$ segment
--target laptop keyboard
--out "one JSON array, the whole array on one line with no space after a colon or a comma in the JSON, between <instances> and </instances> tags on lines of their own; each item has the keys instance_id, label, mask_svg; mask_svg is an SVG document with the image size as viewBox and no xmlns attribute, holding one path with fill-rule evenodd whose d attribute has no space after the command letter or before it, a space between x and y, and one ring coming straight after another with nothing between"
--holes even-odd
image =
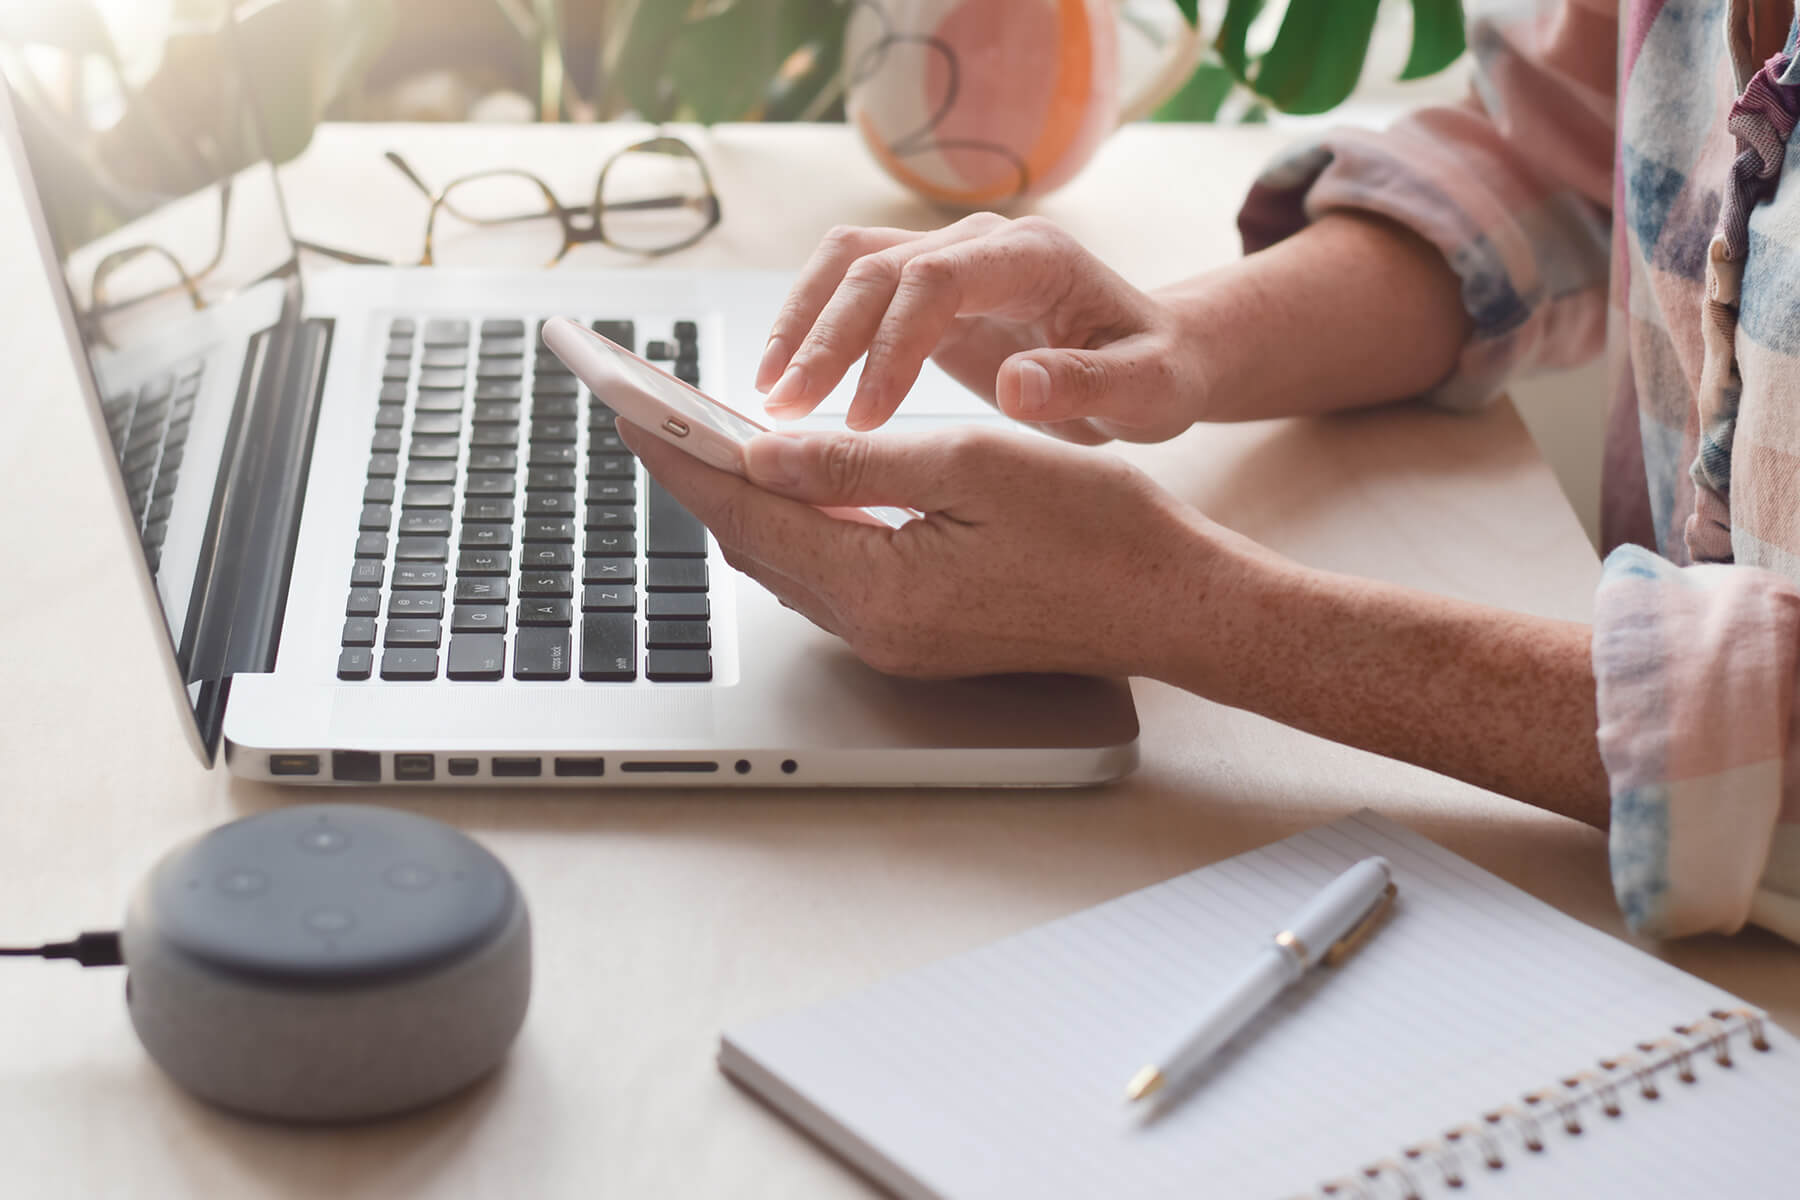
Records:
<instances>
[{"instance_id":1,"label":"laptop keyboard","mask_svg":"<svg viewBox=\"0 0 1800 1200\"><path fill-rule=\"evenodd\" d=\"M705 682L713 675L706 530L672 496L643 474L616 434L615 416L539 343L534 320L397 319L391 321L337 667L341 680L469 681ZM644 345L644 355L691 384L699 383L698 323L682 319ZM639 321L598 320L592 329L635 352Z\"/></svg>"},{"instance_id":2,"label":"laptop keyboard","mask_svg":"<svg viewBox=\"0 0 1800 1200\"><path fill-rule=\"evenodd\" d=\"M105 424L120 464L131 512L153 575L158 569L196 400L201 384L204 363L197 359L178 368L155 375L134 391L113 395L101 401Z\"/></svg>"}]
</instances>

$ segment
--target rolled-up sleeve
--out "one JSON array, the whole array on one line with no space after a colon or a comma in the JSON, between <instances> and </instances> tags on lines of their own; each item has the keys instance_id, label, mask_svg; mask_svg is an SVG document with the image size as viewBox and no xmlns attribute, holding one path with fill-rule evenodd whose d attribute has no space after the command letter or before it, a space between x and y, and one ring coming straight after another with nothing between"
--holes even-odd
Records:
<instances>
[{"instance_id":1,"label":"rolled-up sleeve","mask_svg":"<svg viewBox=\"0 0 1800 1200\"><path fill-rule=\"evenodd\" d=\"M1453 374L1428 395L1448 408L1478 408L1500 393L1508 377L1524 369L1574 364L1597 354L1604 346L1612 190L1617 0L1548 0L1493 18L1472 14L1468 34L1477 73L1470 97L1461 104L1421 109L1385 131L1340 130L1285 154L1260 175L1239 215L1246 253L1271 245L1329 212L1356 211L1378 215L1411 229L1439 249L1459 277L1473 330Z\"/></svg>"},{"instance_id":2,"label":"rolled-up sleeve","mask_svg":"<svg viewBox=\"0 0 1800 1200\"><path fill-rule=\"evenodd\" d=\"M1608 556L1597 598L1593 642L1601 753L1611 788L1610 856L1617 900L1633 929L1658 936L1737 931L1748 921L1800 942L1800 730L1795 730L1796 689L1800 687L1800 592L1783 576L1757 568L1710 564L1680 568L1640 547L1625 546Z\"/></svg>"}]
</instances>

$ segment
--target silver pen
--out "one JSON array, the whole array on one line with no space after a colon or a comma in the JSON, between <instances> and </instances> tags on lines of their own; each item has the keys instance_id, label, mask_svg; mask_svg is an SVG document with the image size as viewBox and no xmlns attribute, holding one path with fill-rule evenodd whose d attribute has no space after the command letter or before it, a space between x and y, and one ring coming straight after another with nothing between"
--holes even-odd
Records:
<instances>
[{"instance_id":1,"label":"silver pen","mask_svg":"<svg viewBox=\"0 0 1800 1200\"><path fill-rule=\"evenodd\" d=\"M1138 1070L1126 1087L1129 1101L1141 1101L1196 1070L1310 967L1320 962L1334 966L1352 953L1375 928L1397 894L1386 859L1372 856L1353 865L1306 905L1240 975L1208 1006L1194 1033L1163 1058Z\"/></svg>"}]
</instances>

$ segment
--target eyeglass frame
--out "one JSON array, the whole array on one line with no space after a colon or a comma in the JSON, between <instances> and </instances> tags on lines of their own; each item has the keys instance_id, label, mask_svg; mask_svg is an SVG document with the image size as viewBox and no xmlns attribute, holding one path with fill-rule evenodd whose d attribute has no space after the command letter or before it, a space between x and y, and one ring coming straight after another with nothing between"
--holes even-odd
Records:
<instances>
[{"instance_id":1,"label":"eyeglass frame","mask_svg":"<svg viewBox=\"0 0 1800 1200\"><path fill-rule=\"evenodd\" d=\"M555 267L577 246L598 243L623 252L657 258L694 245L721 223L723 210L710 171L697 151L687 141L671 134L660 134L615 150L602 165L594 187L593 200L580 208L561 203L552 187L537 174L522 168L492 168L459 176L437 189L432 189L397 150L384 151L384 158L432 202L426 220L424 249L415 266L435 266L435 226L439 212L447 210L461 220L477 226L499 226L554 216L563 232L563 244L544 267ZM607 204L600 203L608 173L625 155L671 144L692 160L699 171L705 194L699 197L664 196ZM698 231L666 246L644 247L622 244L605 236L604 213L662 209L691 205L698 199L705 219ZM545 197L546 209L499 218L475 218L459 211L449 200L456 188L475 181L509 176L528 180ZM298 238L294 241L299 247L347 262L368 265L407 265L395 260L377 258Z\"/></svg>"}]
</instances>

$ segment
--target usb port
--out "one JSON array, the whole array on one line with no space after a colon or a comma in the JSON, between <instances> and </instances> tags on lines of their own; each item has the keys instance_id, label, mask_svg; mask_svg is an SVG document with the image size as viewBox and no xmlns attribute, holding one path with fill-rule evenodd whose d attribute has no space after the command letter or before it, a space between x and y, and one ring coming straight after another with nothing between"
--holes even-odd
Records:
<instances>
[{"instance_id":1,"label":"usb port","mask_svg":"<svg viewBox=\"0 0 1800 1200\"><path fill-rule=\"evenodd\" d=\"M605 774L605 761L603 757L556 757L554 769L557 777L599 777Z\"/></svg>"},{"instance_id":2,"label":"usb port","mask_svg":"<svg viewBox=\"0 0 1800 1200\"><path fill-rule=\"evenodd\" d=\"M541 775L542 761L537 757L494 757L491 761L491 772L494 777L535 777Z\"/></svg>"},{"instance_id":3,"label":"usb port","mask_svg":"<svg viewBox=\"0 0 1800 1200\"><path fill-rule=\"evenodd\" d=\"M275 776L316 776L320 769L320 758L315 754L270 754L269 759L269 773Z\"/></svg>"},{"instance_id":4,"label":"usb port","mask_svg":"<svg viewBox=\"0 0 1800 1200\"><path fill-rule=\"evenodd\" d=\"M394 778L399 781L432 781L435 777L435 763L434 756L430 754L396 754L394 760Z\"/></svg>"}]
</instances>

